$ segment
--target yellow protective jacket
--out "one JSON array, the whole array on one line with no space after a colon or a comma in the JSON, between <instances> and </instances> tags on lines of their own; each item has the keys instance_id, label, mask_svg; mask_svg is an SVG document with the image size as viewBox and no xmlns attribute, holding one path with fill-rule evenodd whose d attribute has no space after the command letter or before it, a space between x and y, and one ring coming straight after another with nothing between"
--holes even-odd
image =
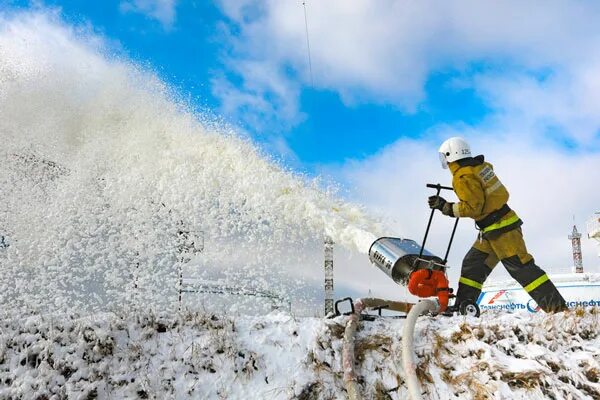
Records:
<instances>
[{"instance_id":1,"label":"yellow protective jacket","mask_svg":"<svg viewBox=\"0 0 600 400\"><path fill-rule=\"evenodd\" d=\"M450 163L449 167L453 175L452 185L459 201L453 204L452 210L455 217L466 217L473 218L480 227L483 233L499 230L505 231L513 229L521 225L521 221L514 211L510 210L507 205L509 194L506 188L497 177L491 164L485 161L483 156L476 157Z\"/></svg>"}]
</instances>

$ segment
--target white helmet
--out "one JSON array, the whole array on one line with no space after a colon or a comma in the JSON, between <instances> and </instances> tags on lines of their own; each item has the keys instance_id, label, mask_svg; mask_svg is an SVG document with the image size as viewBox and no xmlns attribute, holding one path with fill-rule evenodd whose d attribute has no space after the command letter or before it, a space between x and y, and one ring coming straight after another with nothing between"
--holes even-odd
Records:
<instances>
[{"instance_id":1,"label":"white helmet","mask_svg":"<svg viewBox=\"0 0 600 400\"><path fill-rule=\"evenodd\" d=\"M469 145L463 138L459 137L453 137L448 139L440 146L439 151L440 160L444 169L448 169L448 163L456 161L462 159L466 158L471 157L471 150Z\"/></svg>"}]
</instances>

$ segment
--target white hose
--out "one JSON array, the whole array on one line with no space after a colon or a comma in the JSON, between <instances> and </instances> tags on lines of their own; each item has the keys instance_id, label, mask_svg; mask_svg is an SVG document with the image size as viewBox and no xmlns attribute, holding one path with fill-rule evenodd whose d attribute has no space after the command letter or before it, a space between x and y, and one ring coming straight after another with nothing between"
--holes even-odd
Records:
<instances>
[{"instance_id":1,"label":"white hose","mask_svg":"<svg viewBox=\"0 0 600 400\"><path fill-rule=\"evenodd\" d=\"M349 316L344 335L342 357L342 361L344 373L343 377L347 393L347 400L361 400L361 398L356 373L354 368L355 358L354 350L355 344L355 335L359 325L360 315L364 309L364 305L362 299L358 299L354 304L354 313Z\"/></svg>"},{"instance_id":2,"label":"white hose","mask_svg":"<svg viewBox=\"0 0 600 400\"><path fill-rule=\"evenodd\" d=\"M415 325L419 316L429 311L439 311L439 302L432 300L423 300L415 305L408 314L404 325L403 332L402 354L403 362L403 367L406 377L409 394L411 400L422 400L421 389L419 381L416 372L416 366L413 342Z\"/></svg>"}]
</instances>

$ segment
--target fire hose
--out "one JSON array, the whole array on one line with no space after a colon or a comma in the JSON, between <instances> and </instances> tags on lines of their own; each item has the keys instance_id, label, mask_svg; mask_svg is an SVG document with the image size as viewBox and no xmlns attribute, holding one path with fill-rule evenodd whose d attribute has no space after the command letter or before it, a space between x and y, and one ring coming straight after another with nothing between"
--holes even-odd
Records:
<instances>
[{"instance_id":1,"label":"fire hose","mask_svg":"<svg viewBox=\"0 0 600 400\"><path fill-rule=\"evenodd\" d=\"M437 312L440 308L439 302L432 300L424 300L416 304L372 298L357 299L353 304L353 312L349 315L344 334L342 354L342 362L344 374L344 381L348 400L361 400L361 396L355 369L355 334L359 327L360 317L363 311L368 308L375 308L384 306L390 310L404 312L408 312L403 331L402 355L403 359L403 366L411 400L422 400L419 381L416 372L416 365L414 359L413 341L415 325L418 317L427 312Z\"/></svg>"},{"instance_id":2,"label":"fire hose","mask_svg":"<svg viewBox=\"0 0 600 400\"><path fill-rule=\"evenodd\" d=\"M411 400L422 400L420 384L416 372L416 365L414 351L414 333L416 322L419 316L428 312L438 312L441 306L434 300L423 300L416 304L410 311L407 316L403 330L402 345L402 354L403 366L409 394Z\"/></svg>"}]
</instances>

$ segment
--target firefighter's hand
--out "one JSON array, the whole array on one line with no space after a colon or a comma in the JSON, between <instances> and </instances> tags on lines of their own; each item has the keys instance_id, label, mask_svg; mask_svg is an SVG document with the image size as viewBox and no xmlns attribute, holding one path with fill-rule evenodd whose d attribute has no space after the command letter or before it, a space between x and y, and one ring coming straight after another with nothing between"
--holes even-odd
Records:
<instances>
[{"instance_id":1,"label":"firefighter's hand","mask_svg":"<svg viewBox=\"0 0 600 400\"><path fill-rule=\"evenodd\" d=\"M445 215L454 217L452 207L453 203L448 202L443 198L439 196L430 196L428 199L428 203L430 208L433 209L438 209Z\"/></svg>"},{"instance_id":2,"label":"firefighter's hand","mask_svg":"<svg viewBox=\"0 0 600 400\"><path fill-rule=\"evenodd\" d=\"M442 210L444 206L447 202L445 199L439 196L430 196L428 199L428 203L430 208L433 209L437 209Z\"/></svg>"}]
</instances>

